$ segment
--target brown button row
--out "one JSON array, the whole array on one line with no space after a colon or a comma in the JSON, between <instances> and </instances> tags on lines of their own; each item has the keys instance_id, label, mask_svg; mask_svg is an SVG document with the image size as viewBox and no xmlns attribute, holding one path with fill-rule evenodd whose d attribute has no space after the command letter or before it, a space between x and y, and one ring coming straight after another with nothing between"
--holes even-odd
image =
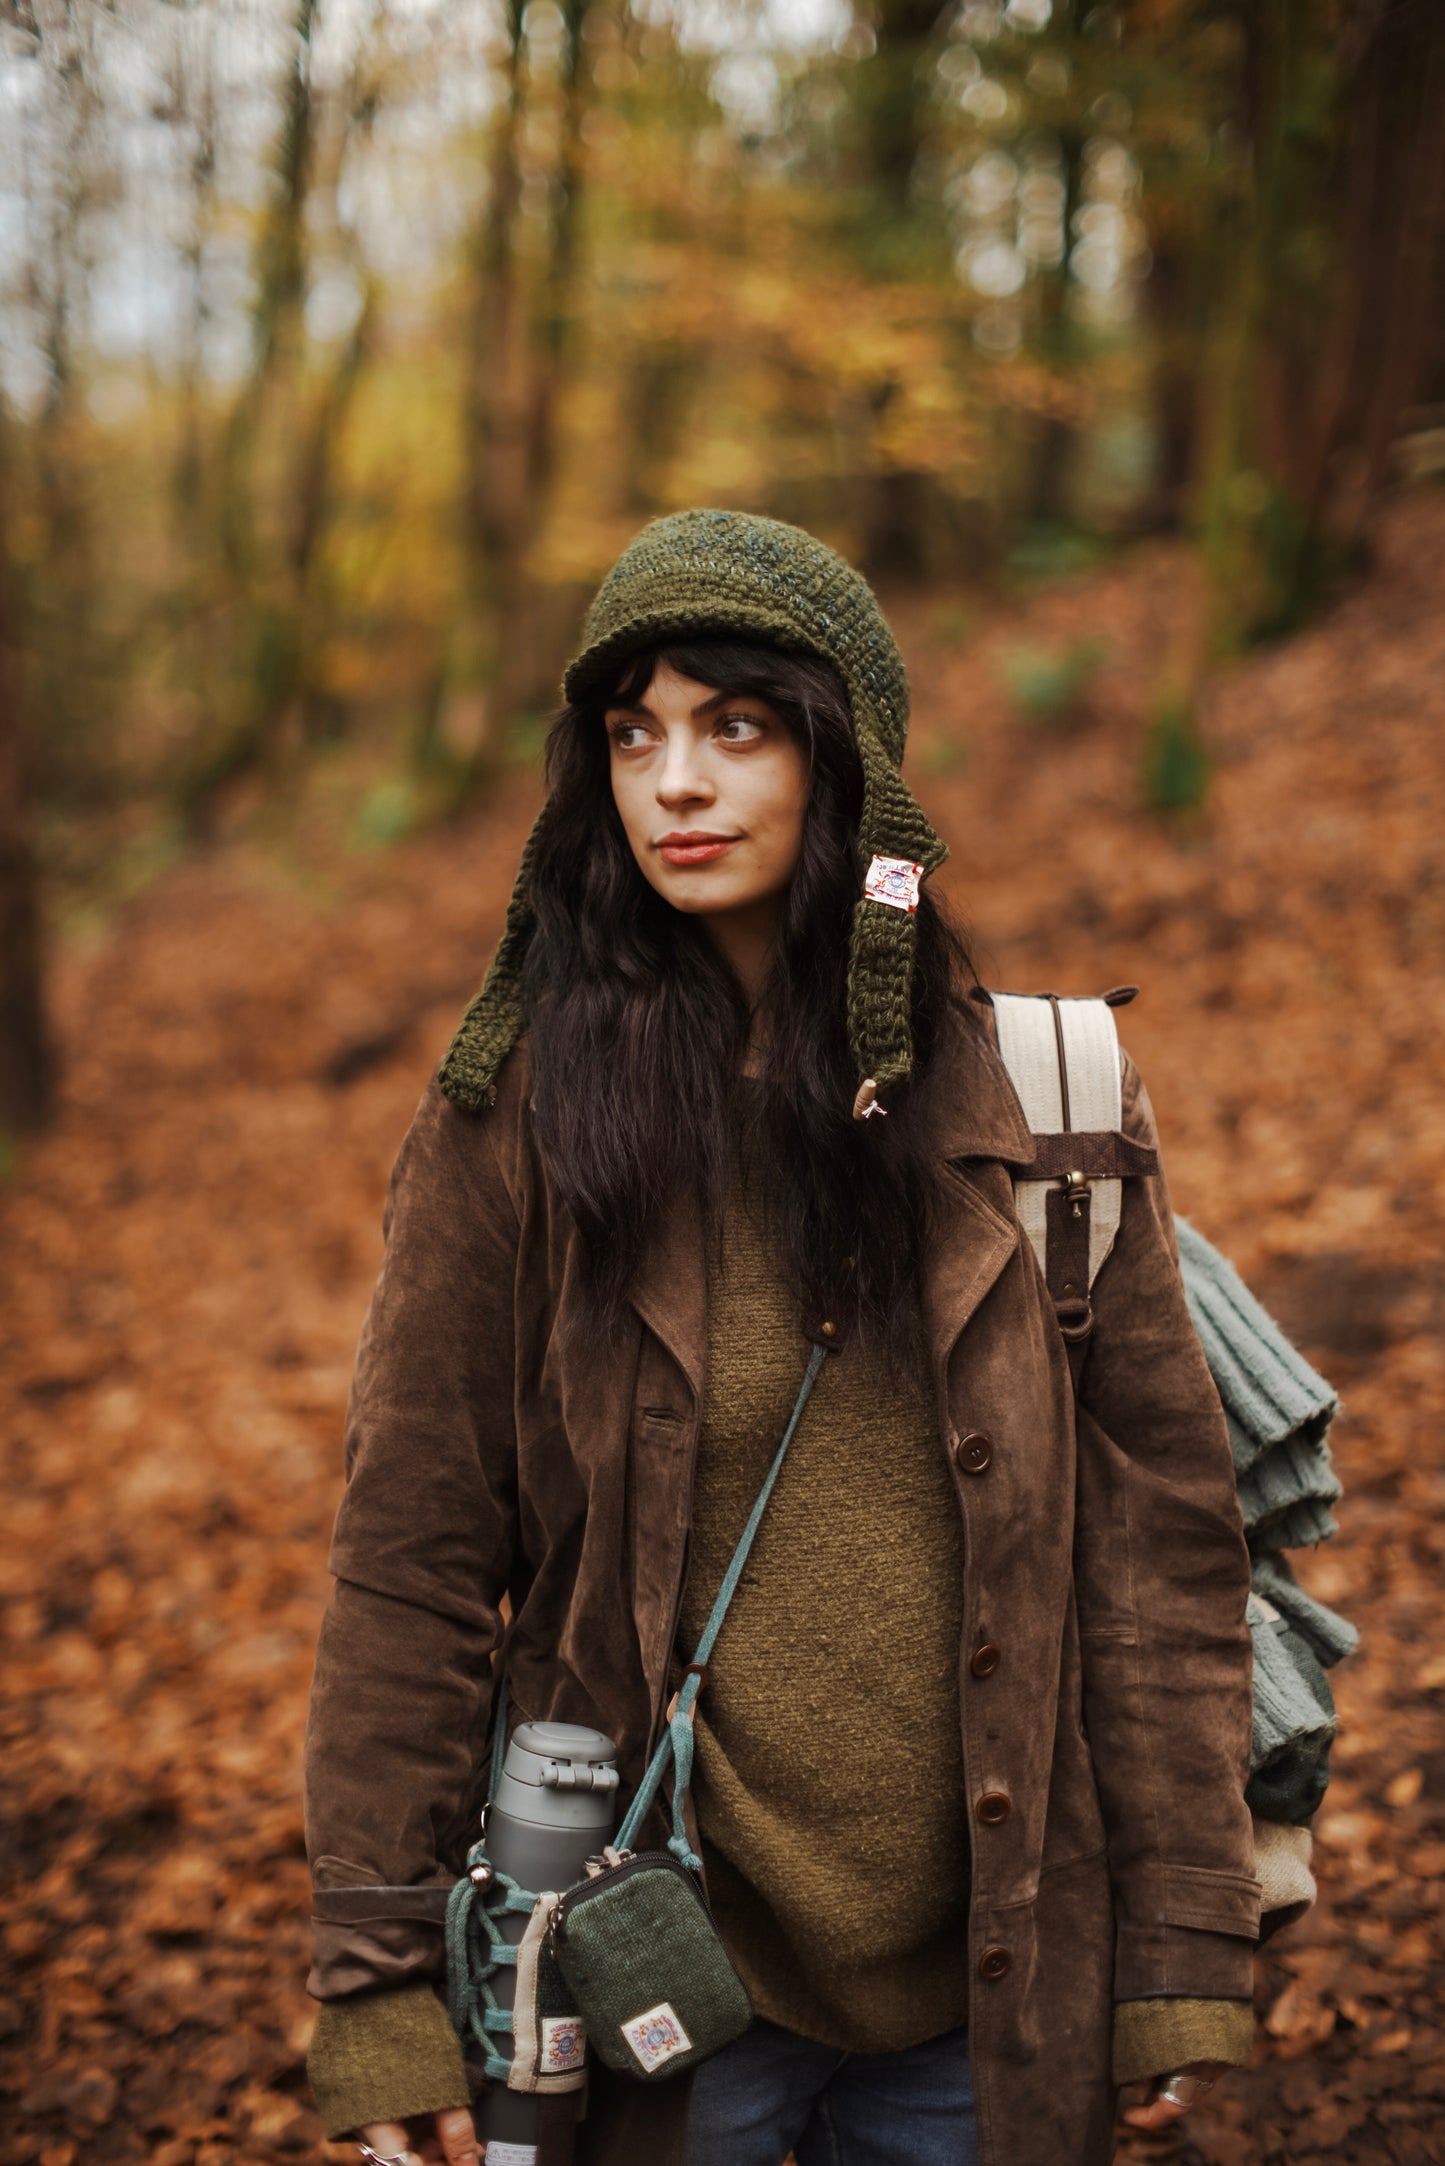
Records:
<instances>
[{"instance_id":1,"label":"brown button row","mask_svg":"<svg viewBox=\"0 0 1445 2166\"><path fill-rule=\"evenodd\" d=\"M961 1437L955 1445L955 1456L962 1471L974 1475L983 1473L991 1463L993 1448L991 1440L981 1432L971 1431Z\"/></svg>"},{"instance_id":2,"label":"brown button row","mask_svg":"<svg viewBox=\"0 0 1445 2166\"><path fill-rule=\"evenodd\" d=\"M976 1649L970 1660L970 1670L975 1677L985 1678L993 1674L999 1666L1002 1658L1001 1650L996 1644L986 1642Z\"/></svg>"},{"instance_id":3,"label":"brown button row","mask_svg":"<svg viewBox=\"0 0 1445 2166\"><path fill-rule=\"evenodd\" d=\"M1000 1825L1010 1816L1011 1802L1006 1793L996 1792L982 1794L976 1802L975 1810L977 1818L985 1825Z\"/></svg>"},{"instance_id":4,"label":"brown button row","mask_svg":"<svg viewBox=\"0 0 1445 2166\"><path fill-rule=\"evenodd\" d=\"M979 1975L986 1980L994 1981L1003 1977L1009 1969L1011 1961L1010 1951L998 1945L985 1949L978 1966Z\"/></svg>"}]
</instances>

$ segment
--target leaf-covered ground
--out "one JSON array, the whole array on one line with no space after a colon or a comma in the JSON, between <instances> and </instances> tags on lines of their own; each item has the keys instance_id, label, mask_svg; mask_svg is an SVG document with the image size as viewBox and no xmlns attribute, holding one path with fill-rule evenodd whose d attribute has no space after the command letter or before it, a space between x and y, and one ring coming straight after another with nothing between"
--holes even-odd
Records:
<instances>
[{"instance_id":1,"label":"leaf-covered ground","mask_svg":"<svg viewBox=\"0 0 1445 2166\"><path fill-rule=\"evenodd\" d=\"M303 881L276 851L234 841L160 880L57 969L66 1079L61 1119L0 1196L4 1844L0 2160L200 2166L324 2157L304 2087L306 1899L297 1778L310 1653L321 1609L349 1358L378 1255L383 1182L414 1102L493 941L538 784L520 774L469 824L377 858L315 846ZM1445 1660L1438 1589L1445 1558L1445 1378L1440 1261L1445 1233L1445 779L1441 775L1445 501L1397 506L1375 574L1325 624L1223 679L1208 716L1218 775L1206 818L1167 832L1136 809L1140 736L1188 582L1183 559L1161 548L966 625L946 596L897 608L917 687L913 774L955 848L947 883L973 925L986 981L1018 989L1144 986L1124 1033L1152 1086L1177 1204L1223 1245L1346 1394L1336 1453L1347 1485L1342 1537L1302 1572L1366 1631L1365 1651L1336 1675L1344 1728L1317 1847L1322 1904L1260 1961L1258 2056L1178 2136L1131 2154L1178 2162L1420 2162L1445 2158ZM1108 650L1079 715L1065 727L1019 718L1004 688L1024 657L1057 656L1090 638Z\"/></svg>"}]
</instances>

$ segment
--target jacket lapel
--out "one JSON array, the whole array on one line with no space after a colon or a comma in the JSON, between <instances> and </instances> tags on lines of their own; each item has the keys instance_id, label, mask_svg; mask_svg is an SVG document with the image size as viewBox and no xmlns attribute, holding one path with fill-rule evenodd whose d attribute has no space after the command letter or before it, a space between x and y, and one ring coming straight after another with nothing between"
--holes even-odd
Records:
<instances>
[{"instance_id":1,"label":"jacket lapel","mask_svg":"<svg viewBox=\"0 0 1445 2166\"><path fill-rule=\"evenodd\" d=\"M926 1326L936 1374L945 1378L953 1347L1018 1247L1019 1230L1011 1208L1011 1180L1000 1168L1030 1164L1036 1146L994 1042L989 1013L959 1002L949 1043L940 1049L927 1117L942 1195L934 1236L923 1262L923 1296Z\"/></svg>"},{"instance_id":2,"label":"jacket lapel","mask_svg":"<svg viewBox=\"0 0 1445 2166\"><path fill-rule=\"evenodd\" d=\"M701 1211L695 1193L676 1194L659 1215L649 1237L628 1298L644 1324L666 1348L683 1371L699 1403L702 1395L706 1336L706 1274Z\"/></svg>"}]
</instances>

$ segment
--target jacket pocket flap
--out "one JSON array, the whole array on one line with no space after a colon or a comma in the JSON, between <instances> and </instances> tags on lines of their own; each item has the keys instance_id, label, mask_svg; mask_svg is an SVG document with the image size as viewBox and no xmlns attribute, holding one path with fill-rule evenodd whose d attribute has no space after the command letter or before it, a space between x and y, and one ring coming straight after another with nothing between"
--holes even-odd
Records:
<instances>
[{"instance_id":1,"label":"jacket pocket flap","mask_svg":"<svg viewBox=\"0 0 1445 2166\"><path fill-rule=\"evenodd\" d=\"M1258 1933L1261 1883L1253 1877L1210 1868L1165 1863L1160 1869L1160 1923L1255 1938Z\"/></svg>"},{"instance_id":2,"label":"jacket pocket flap","mask_svg":"<svg viewBox=\"0 0 1445 2166\"><path fill-rule=\"evenodd\" d=\"M319 1923L358 1924L392 1919L440 1925L444 1924L450 1886L397 1886L373 1885L359 1887L319 1889L312 1896L312 1915Z\"/></svg>"}]
</instances>

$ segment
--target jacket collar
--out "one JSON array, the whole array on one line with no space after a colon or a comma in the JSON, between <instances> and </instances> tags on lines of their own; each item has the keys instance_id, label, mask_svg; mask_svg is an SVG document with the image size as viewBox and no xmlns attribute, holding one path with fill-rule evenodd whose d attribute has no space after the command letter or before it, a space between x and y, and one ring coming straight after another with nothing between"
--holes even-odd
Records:
<instances>
[{"instance_id":1,"label":"jacket collar","mask_svg":"<svg viewBox=\"0 0 1445 2166\"><path fill-rule=\"evenodd\" d=\"M962 999L954 1001L928 1088L926 1128L935 1155L945 1159L998 1160L1011 1165L1029 1165L1037 1154L1034 1139L997 1047L991 1006Z\"/></svg>"},{"instance_id":2,"label":"jacket collar","mask_svg":"<svg viewBox=\"0 0 1445 2166\"><path fill-rule=\"evenodd\" d=\"M949 1019L926 1109L926 1130L934 1155L943 1160L1001 1161L1011 1165L1029 1164L1036 1152L1033 1139L993 1039L990 1011L959 1001ZM706 1352L706 1276L701 1215L693 1195L676 1194L654 1226L629 1296L633 1309L678 1362L694 1392L701 1396ZM937 1311L944 1336L956 1335L1014 1246L1013 1230L972 1191L960 1194L954 1235L930 1261L928 1275L943 1295Z\"/></svg>"}]
</instances>

